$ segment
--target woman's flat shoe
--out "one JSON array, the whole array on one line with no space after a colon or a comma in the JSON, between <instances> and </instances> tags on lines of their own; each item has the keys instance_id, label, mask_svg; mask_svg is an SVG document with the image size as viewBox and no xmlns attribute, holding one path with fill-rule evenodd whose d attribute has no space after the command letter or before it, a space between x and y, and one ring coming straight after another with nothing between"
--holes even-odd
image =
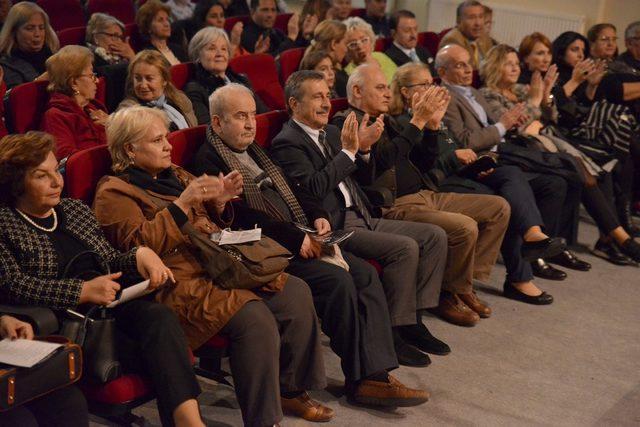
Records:
<instances>
[{"instance_id":1,"label":"woman's flat shoe","mask_svg":"<svg viewBox=\"0 0 640 427\"><path fill-rule=\"evenodd\" d=\"M532 271L534 276L545 279L550 280L561 281L566 279L567 275L565 272L550 265L546 263L544 259L539 259L531 263Z\"/></svg>"},{"instance_id":2,"label":"woman's flat shoe","mask_svg":"<svg viewBox=\"0 0 640 427\"><path fill-rule=\"evenodd\" d=\"M624 266L634 266L638 264L629 257L620 251L620 250L616 244L612 242L605 242L599 239L596 243L592 252L595 256L599 257L615 265Z\"/></svg>"},{"instance_id":3,"label":"woman's flat shoe","mask_svg":"<svg viewBox=\"0 0 640 427\"><path fill-rule=\"evenodd\" d=\"M547 305L553 303L553 296L543 291L540 295L536 296L531 296L524 293L520 291L509 282L504 282L503 295L508 298L520 301L526 303L536 305Z\"/></svg>"},{"instance_id":4,"label":"woman's flat shoe","mask_svg":"<svg viewBox=\"0 0 640 427\"><path fill-rule=\"evenodd\" d=\"M565 267L571 269L581 271L589 271L592 267L590 263L584 261L579 259L573 253L568 250L566 250L555 256L546 258L545 261Z\"/></svg>"},{"instance_id":5,"label":"woman's flat shoe","mask_svg":"<svg viewBox=\"0 0 640 427\"><path fill-rule=\"evenodd\" d=\"M547 238L539 241L529 242L523 242L521 248L521 256L526 261L533 261L539 258L545 258L560 254L562 252L566 249L566 242L564 238L554 237L556 238Z\"/></svg>"}]
</instances>

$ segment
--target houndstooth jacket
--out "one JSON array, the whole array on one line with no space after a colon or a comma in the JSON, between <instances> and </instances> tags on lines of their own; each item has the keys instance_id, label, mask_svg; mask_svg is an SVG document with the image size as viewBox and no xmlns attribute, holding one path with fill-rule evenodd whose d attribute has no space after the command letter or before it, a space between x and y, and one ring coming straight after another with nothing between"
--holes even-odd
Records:
<instances>
[{"instance_id":1,"label":"houndstooth jacket","mask_svg":"<svg viewBox=\"0 0 640 427\"><path fill-rule=\"evenodd\" d=\"M22 304L46 306L53 309L63 309L75 307L78 303L83 281L78 279L58 279L59 273L58 256L49 238L42 232L29 225L11 208L3 206L0 209L0 302L11 304ZM122 254L115 250L107 241L92 211L81 201L70 199L63 199L59 205L60 219L69 233L102 256L113 272L122 271L124 275L137 273L136 248Z\"/></svg>"}]
</instances>

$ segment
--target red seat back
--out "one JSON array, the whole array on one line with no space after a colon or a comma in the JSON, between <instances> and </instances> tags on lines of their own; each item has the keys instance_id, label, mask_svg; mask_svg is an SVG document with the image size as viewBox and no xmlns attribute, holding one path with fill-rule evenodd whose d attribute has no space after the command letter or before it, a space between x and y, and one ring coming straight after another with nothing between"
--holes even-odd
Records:
<instances>
[{"instance_id":1,"label":"red seat back","mask_svg":"<svg viewBox=\"0 0 640 427\"><path fill-rule=\"evenodd\" d=\"M72 27L57 31L57 35L60 43L60 48L68 45L84 45L85 41L86 33L86 26L81 26L79 27Z\"/></svg>"},{"instance_id":2,"label":"red seat back","mask_svg":"<svg viewBox=\"0 0 640 427\"><path fill-rule=\"evenodd\" d=\"M432 32L422 32L418 34L418 44L423 46L428 49L431 54L433 55L437 54L440 37L436 33Z\"/></svg>"},{"instance_id":3,"label":"red seat back","mask_svg":"<svg viewBox=\"0 0 640 427\"><path fill-rule=\"evenodd\" d=\"M206 137L206 133L207 125L200 125L195 127L180 130L172 132L168 138L169 142L172 146L172 150L171 155L173 163L181 167L185 167L190 164L199 147L204 141Z\"/></svg>"},{"instance_id":4,"label":"red seat back","mask_svg":"<svg viewBox=\"0 0 640 427\"><path fill-rule=\"evenodd\" d=\"M89 16L97 12L106 13L118 19L125 24L132 23L135 21L135 12L132 0L88 0L86 5L87 7L87 13Z\"/></svg>"},{"instance_id":5,"label":"red seat back","mask_svg":"<svg viewBox=\"0 0 640 427\"><path fill-rule=\"evenodd\" d=\"M37 4L46 12L50 20L50 23L55 32L66 28L84 26L86 22L84 11L80 0L37 0Z\"/></svg>"},{"instance_id":6,"label":"red seat back","mask_svg":"<svg viewBox=\"0 0 640 427\"><path fill-rule=\"evenodd\" d=\"M238 22L242 22L246 26L251 20L250 16L246 15L243 15L239 16L227 17L224 24L224 28L227 33L230 33L234 25Z\"/></svg>"},{"instance_id":7,"label":"red seat back","mask_svg":"<svg viewBox=\"0 0 640 427\"><path fill-rule=\"evenodd\" d=\"M69 197L81 200L90 206L93 202L97 184L102 177L110 174L112 162L111 157L106 145L103 145L79 151L69 156L66 164L65 179L65 186Z\"/></svg>"},{"instance_id":8,"label":"red seat back","mask_svg":"<svg viewBox=\"0 0 640 427\"><path fill-rule=\"evenodd\" d=\"M136 52L140 51L145 44L145 42L141 36L138 30L137 24L133 23L128 23L130 24L125 24L125 29L124 33L126 37L129 37L129 42L132 47Z\"/></svg>"},{"instance_id":9,"label":"red seat back","mask_svg":"<svg viewBox=\"0 0 640 427\"><path fill-rule=\"evenodd\" d=\"M335 98L330 101L331 103L331 108L329 120L331 120L336 113L340 111L346 110L349 106L347 98Z\"/></svg>"},{"instance_id":10,"label":"red seat back","mask_svg":"<svg viewBox=\"0 0 640 427\"><path fill-rule=\"evenodd\" d=\"M390 47L393 40L392 38L391 38L380 37L376 39L375 46L374 50L380 52L384 52Z\"/></svg>"},{"instance_id":11,"label":"red seat back","mask_svg":"<svg viewBox=\"0 0 640 427\"><path fill-rule=\"evenodd\" d=\"M305 52L305 48L293 48L285 51L281 53L279 57L280 71L280 80L283 85L285 84L288 77L299 69L300 63Z\"/></svg>"},{"instance_id":12,"label":"red seat back","mask_svg":"<svg viewBox=\"0 0 640 427\"><path fill-rule=\"evenodd\" d=\"M172 82L177 89L182 90L188 81L192 79L195 73L195 64L192 62L186 62L171 66L170 70Z\"/></svg>"},{"instance_id":13,"label":"red seat back","mask_svg":"<svg viewBox=\"0 0 640 427\"><path fill-rule=\"evenodd\" d=\"M246 74L250 81L257 96L263 100L271 109L285 109L284 91L279 80L276 64L274 59L271 55L265 54L253 54L234 58L230 61L229 66L234 72Z\"/></svg>"},{"instance_id":14,"label":"red seat back","mask_svg":"<svg viewBox=\"0 0 640 427\"><path fill-rule=\"evenodd\" d=\"M288 112L281 110L273 111L266 113L260 114L256 116L256 134L255 141L263 148L268 149L273 139L280 131L284 123L288 121L289 117Z\"/></svg>"},{"instance_id":15,"label":"red seat back","mask_svg":"<svg viewBox=\"0 0 640 427\"><path fill-rule=\"evenodd\" d=\"M9 93L6 115L8 127L12 133L24 133L30 130L34 130L38 128L46 107L49 97L47 90L48 81L35 81L15 86Z\"/></svg>"},{"instance_id":16,"label":"red seat back","mask_svg":"<svg viewBox=\"0 0 640 427\"><path fill-rule=\"evenodd\" d=\"M364 18L362 17L364 17L366 13L366 9L364 8L353 8L350 13L349 16L358 17Z\"/></svg>"},{"instance_id":17,"label":"red seat back","mask_svg":"<svg viewBox=\"0 0 640 427\"><path fill-rule=\"evenodd\" d=\"M274 25L274 29L275 28L281 31L286 35L288 33L287 28L289 19L291 18L293 14L291 13L281 13L277 15Z\"/></svg>"},{"instance_id":18,"label":"red seat back","mask_svg":"<svg viewBox=\"0 0 640 427\"><path fill-rule=\"evenodd\" d=\"M452 28L446 28L439 32L438 35L439 40L440 42L443 38Z\"/></svg>"}]
</instances>

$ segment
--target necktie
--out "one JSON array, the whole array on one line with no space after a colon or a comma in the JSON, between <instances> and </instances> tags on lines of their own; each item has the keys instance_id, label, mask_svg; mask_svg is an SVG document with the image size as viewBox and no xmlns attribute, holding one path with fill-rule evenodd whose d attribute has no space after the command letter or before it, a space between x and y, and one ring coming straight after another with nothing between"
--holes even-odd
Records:
<instances>
[{"instance_id":1,"label":"necktie","mask_svg":"<svg viewBox=\"0 0 640 427\"><path fill-rule=\"evenodd\" d=\"M359 194L356 182L349 176L343 180L352 198L353 205L357 208L364 220L367 226L371 227L371 215L364 201ZM319 143L324 149L328 159L332 159L335 155L333 149L326 139L326 131L320 130L318 138Z\"/></svg>"},{"instance_id":2,"label":"necktie","mask_svg":"<svg viewBox=\"0 0 640 427\"><path fill-rule=\"evenodd\" d=\"M415 50L416 49L411 49L409 56L411 58L412 62L421 62Z\"/></svg>"}]
</instances>

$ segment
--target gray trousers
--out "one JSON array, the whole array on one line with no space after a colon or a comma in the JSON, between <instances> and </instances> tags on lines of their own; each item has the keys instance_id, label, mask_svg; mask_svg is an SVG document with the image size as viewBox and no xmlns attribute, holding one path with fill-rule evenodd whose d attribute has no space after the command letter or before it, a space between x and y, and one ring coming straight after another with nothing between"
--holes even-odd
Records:
<instances>
[{"instance_id":1,"label":"gray trousers","mask_svg":"<svg viewBox=\"0 0 640 427\"><path fill-rule=\"evenodd\" d=\"M264 300L249 302L234 315L220 332L230 338L230 364L234 380L236 394L242 413L245 426L264 426L279 423L283 417L280 393L285 392L319 389L326 387L326 378L320 340L320 331L310 291L306 283L297 277L290 275L282 291L278 293L258 293Z\"/></svg>"},{"instance_id":2,"label":"gray trousers","mask_svg":"<svg viewBox=\"0 0 640 427\"><path fill-rule=\"evenodd\" d=\"M383 267L382 282L386 295L392 326L412 325L416 323L416 310L437 307L447 258L447 235L443 229L435 225L405 221L372 218L371 229L367 227L363 219L353 211L345 211L344 229L353 229L356 233L342 245L345 249L362 258L376 260Z\"/></svg>"}]
</instances>

